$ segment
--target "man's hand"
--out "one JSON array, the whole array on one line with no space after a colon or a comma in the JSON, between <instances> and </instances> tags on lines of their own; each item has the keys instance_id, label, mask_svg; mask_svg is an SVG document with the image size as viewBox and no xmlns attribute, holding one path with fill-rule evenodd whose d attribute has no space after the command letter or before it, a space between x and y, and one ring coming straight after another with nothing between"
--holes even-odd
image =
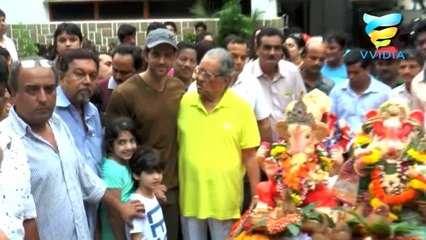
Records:
<instances>
[{"instance_id":1,"label":"man's hand","mask_svg":"<svg viewBox=\"0 0 426 240\"><path fill-rule=\"evenodd\" d=\"M5 233L0 229L0 240L9 240L9 239Z\"/></svg>"},{"instance_id":2,"label":"man's hand","mask_svg":"<svg viewBox=\"0 0 426 240\"><path fill-rule=\"evenodd\" d=\"M252 211L256 206L258 202L258 195L254 195L254 197L253 195L249 206L249 211Z\"/></svg>"},{"instance_id":3,"label":"man's hand","mask_svg":"<svg viewBox=\"0 0 426 240\"><path fill-rule=\"evenodd\" d=\"M122 219L129 227L133 227L132 223L132 219L135 218L143 218L144 216L145 209L143 204L138 200L133 200L126 203L122 203L119 209L119 214Z\"/></svg>"},{"instance_id":4,"label":"man's hand","mask_svg":"<svg viewBox=\"0 0 426 240\"><path fill-rule=\"evenodd\" d=\"M161 185L156 189L155 188L154 193L156 197L159 201L163 203L167 202L166 191L167 193L167 187L165 185Z\"/></svg>"}]
</instances>

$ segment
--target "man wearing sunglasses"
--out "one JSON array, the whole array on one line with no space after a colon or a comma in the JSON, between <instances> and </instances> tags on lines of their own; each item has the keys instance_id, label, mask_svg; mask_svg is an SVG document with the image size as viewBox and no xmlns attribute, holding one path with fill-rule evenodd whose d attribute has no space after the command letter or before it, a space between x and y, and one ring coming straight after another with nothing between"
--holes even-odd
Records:
<instances>
[{"instance_id":1,"label":"man wearing sunglasses","mask_svg":"<svg viewBox=\"0 0 426 240\"><path fill-rule=\"evenodd\" d=\"M12 98L15 104L8 117L4 120L4 124L18 135L26 150L31 173L31 192L34 198L37 214L38 231L41 239L92 239L84 209L83 202L97 203L101 201L110 207L118 211L122 217L127 223L131 223L131 217L143 217L138 211L143 210L143 206L138 202L123 204L108 191L103 182L84 161L75 144L70 130L58 115L53 113L56 101L56 89L58 81L58 76L55 69L49 61L41 59L31 59L20 62L16 62L12 64L9 82Z\"/></svg>"},{"instance_id":2,"label":"man wearing sunglasses","mask_svg":"<svg viewBox=\"0 0 426 240\"><path fill-rule=\"evenodd\" d=\"M0 239L23 239L25 234L26 239L39 239L36 221L36 211L32 194L31 196L30 175L30 170L25 152L25 148L19 140L17 136L10 131L5 125L0 125L0 196L4 196L0 201ZM5 106L7 101L2 94L6 88L8 75L8 67L5 61L0 58L0 109Z\"/></svg>"},{"instance_id":3,"label":"man wearing sunglasses","mask_svg":"<svg viewBox=\"0 0 426 240\"><path fill-rule=\"evenodd\" d=\"M218 48L208 51L195 71L197 91L190 91L182 98L179 110L178 124L179 160L179 181L183 235L185 240L199 240L208 239L207 234L210 229L211 240L221 240L226 239L234 220L239 218L243 195L243 177L246 169L250 184L251 194L255 194L256 185L259 181L259 169L255 158L256 149L260 142L260 138L253 109L247 102L228 89L231 82L234 65L231 55L225 49Z\"/></svg>"}]
</instances>

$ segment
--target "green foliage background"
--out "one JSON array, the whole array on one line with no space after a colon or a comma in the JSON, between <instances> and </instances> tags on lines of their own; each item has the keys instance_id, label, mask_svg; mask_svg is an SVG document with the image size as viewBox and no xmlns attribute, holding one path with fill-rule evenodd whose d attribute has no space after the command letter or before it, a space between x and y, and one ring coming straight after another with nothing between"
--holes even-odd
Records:
<instances>
[{"instance_id":1,"label":"green foliage background","mask_svg":"<svg viewBox=\"0 0 426 240\"><path fill-rule=\"evenodd\" d=\"M204 0L198 0L189 11L197 18L208 18L215 17L219 18L218 27L218 34L216 37L218 43L222 44L224 39L229 35L232 34L240 36L246 39L250 39L252 32L256 29L259 18L263 12L257 11L256 10L252 16L246 16L242 11L240 0L227 0L223 5L221 9L215 9L212 1Z\"/></svg>"},{"instance_id":2,"label":"green foliage background","mask_svg":"<svg viewBox=\"0 0 426 240\"><path fill-rule=\"evenodd\" d=\"M31 37L29 32L26 28L22 23L20 23L15 31L16 31L15 40L17 42L17 46L18 56L20 58L37 55L39 51L38 47L36 45Z\"/></svg>"}]
</instances>

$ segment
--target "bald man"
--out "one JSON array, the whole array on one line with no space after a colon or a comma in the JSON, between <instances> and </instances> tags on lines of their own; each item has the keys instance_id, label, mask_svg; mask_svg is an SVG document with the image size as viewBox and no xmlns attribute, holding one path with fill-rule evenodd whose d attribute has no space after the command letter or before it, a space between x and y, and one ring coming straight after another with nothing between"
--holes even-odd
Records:
<instances>
[{"instance_id":1,"label":"bald man","mask_svg":"<svg viewBox=\"0 0 426 240\"><path fill-rule=\"evenodd\" d=\"M303 65L301 69L301 74L303 78L307 92L309 92L316 88L322 91L328 95L335 84L332 80L321 74L321 70L324 64L325 60L326 53L326 49L325 45L321 42L317 41L311 41L306 47L304 57L304 61Z\"/></svg>"}]
</instances>

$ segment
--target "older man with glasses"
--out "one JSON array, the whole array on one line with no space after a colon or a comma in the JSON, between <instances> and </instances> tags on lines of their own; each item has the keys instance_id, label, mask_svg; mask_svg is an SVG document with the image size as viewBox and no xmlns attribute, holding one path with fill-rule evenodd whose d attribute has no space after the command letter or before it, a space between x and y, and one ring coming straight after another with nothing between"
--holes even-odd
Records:
<instances>
[{"instance_id":1,"label":"older man with glasses","mask_svg":"<svg viewBox=\"0 0 426 240\"><path fill-rule=\"evenodd\" d=\"M9 80L11 95L15 104L8 117L4 120L4 124L18 135L26 150L31 173L31 192L34 198L37 214L38 229L41 239L93 239L87 222L83 202L97 203L101 201L110 207L117 210L125 221L130 223L132 216L143 217L136 211L144 209L140 202L134 202L127 204L123 204L108 191L103 182L84 161L75 144L69 129L58 115L53 113L56 101L56 90L58 79L56 71L48 60L30 59L20 62L13 63Z\"/></svg>"},{"instance_id":2,"label":"older man with glasses","mask_svg":"<svg viewBox=\"0 0 426 240\"><path fill-rule=\"evenodd\" d=\"M195 71L197 84L197 92L193 91L185 94L181 101L178 119L179 167L180 204L181 208L183 236L187 240L201 240L208 239L207 233L209 228L212 240L221 240L225 239L235 219L239 219L243 193L243 176L246 168L251 188L251 193L255 193L256 186L259 181L259 169L255 159L256 149L260 142L260 138L253 110L247 102L228 89L233 71L233 61L231 56L225 49L216 48L206 53L199 66Z\"/></svg>"}]
</instances>

